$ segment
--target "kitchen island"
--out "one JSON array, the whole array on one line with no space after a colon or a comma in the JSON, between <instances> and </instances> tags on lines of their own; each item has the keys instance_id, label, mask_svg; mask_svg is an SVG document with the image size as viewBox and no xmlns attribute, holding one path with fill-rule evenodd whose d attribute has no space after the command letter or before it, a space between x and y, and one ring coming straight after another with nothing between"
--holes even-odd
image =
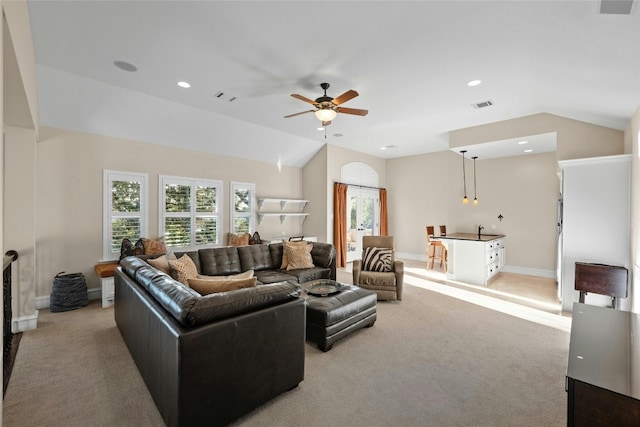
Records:
<instances>
[{"instance_id":1,"label":"kitchen island","mask_svg":"<svg viewBox=\"0 0 640 427\"><path fill-rule=\"evenodd\" d=\"M447 244L447 279L486 287L490 280L504 267L505 257L505 235L497 234L453 233L435 238Z\"/></svg>"}]
</instances>

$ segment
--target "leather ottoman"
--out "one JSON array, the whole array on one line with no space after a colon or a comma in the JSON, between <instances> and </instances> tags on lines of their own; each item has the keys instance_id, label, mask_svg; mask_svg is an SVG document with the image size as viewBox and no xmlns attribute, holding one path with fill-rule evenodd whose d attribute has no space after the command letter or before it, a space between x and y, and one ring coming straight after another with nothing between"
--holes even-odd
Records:
<instances>
[{"instance_id":1,"label":"leather ottoman","mask_svg":"<svg viewBox=\"0 0 640 427\"><path fill-rule=\"evenodd\" d=\"M377 296L375 292L352 285L342 284L338 293L326 296L315 296L307 293L307 311L306 334L307 340L315 343L319 349L325 352L331 349L336 341L361 328L373 326L377 318L376 309Z\"/></svg>"}]
</instances>

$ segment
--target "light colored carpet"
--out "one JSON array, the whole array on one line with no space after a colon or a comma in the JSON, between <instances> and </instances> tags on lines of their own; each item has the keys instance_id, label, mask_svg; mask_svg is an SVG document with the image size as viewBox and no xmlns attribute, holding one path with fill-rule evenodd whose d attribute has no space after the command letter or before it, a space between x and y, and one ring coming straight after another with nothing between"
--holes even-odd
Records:
<instances>
[{"instance_id":1,"label":"light colored carpet","mask_svg":"<svg viewBox=\"0 0 640 427\"><path fill-rule=\"evenodd\" d=\"M306 346L305 380L296 388L274 399L238 421L237 426L400 426L566 426L566 395L564 388L569 341L568 332L518 318L412 285L407 285L403 302L378 302L378 320L372 328L363 329L335 344L331 351L323 353L310 344ZM88 307L65 313L40 312L39 329L24 333L4 403L4 426L161 426L162 421L115 326L112 309L102 309L96 301Z\"/></svg>"}]
</instances>

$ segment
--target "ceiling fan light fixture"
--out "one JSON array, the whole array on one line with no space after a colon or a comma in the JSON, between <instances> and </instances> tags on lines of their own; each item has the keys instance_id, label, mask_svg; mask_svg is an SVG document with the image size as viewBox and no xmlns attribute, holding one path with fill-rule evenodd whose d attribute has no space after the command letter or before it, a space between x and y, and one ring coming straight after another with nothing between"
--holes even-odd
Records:
<instances>
[{"instance_id":1,"label":"ceiling fan light fixture","mask_svg":"<svg viewBox=\"0 0 640 427\"><path fill-rule=\"evenodd\" d=\"M336 118L337 114L338 113L334 110L330 108L326 108L324 109L320 109L316 111L315 112L316 117L321 121L325 122L330 121L331 121Z\"/></svg>"}]
</instances>

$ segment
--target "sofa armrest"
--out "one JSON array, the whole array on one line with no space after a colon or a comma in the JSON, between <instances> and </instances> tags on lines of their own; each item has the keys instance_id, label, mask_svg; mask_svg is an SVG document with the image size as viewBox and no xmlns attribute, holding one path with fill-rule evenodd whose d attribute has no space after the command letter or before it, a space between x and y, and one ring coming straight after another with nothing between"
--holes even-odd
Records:
<instances>
[{"instance_id":1,"label":"sofa armrest","mask_svg":"<svg viewBox=\"0 0 640 427\"><path fill-rule=\"evenodd\" d=\"M352 263L352 268L353 284L357 286L359 285L360 274L362 266L362 260L354 260Z\"/></svg>"},{"instance_id":2,"label":"sofa armrest","mask_svg":"<svg viewBox=\"0 0 640 427\"><path fill-rule=\"evenodd\" d=\"M403 285L404 271L404 265L403 261L397 260L394 263L394 270L396 278L397 300L400 301L402 300Z\"/></svg>"}]
</instances>

